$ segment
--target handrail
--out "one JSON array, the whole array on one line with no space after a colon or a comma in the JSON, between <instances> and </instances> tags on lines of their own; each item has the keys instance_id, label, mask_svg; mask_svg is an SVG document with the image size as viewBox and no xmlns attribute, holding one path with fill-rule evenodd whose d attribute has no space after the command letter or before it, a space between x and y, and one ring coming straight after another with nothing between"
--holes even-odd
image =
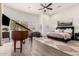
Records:
<instances>
[{"instance_id":1,"label":"handrail","mask_svg":"<svg viewBox=\"0 0 79 59\"><path fill-rule=\"evenodd\" d=\"M30 31L33 31L28 28L15 21L13 20L11 21L13 21L20 26Z\"/></svg>"}]
</instances>

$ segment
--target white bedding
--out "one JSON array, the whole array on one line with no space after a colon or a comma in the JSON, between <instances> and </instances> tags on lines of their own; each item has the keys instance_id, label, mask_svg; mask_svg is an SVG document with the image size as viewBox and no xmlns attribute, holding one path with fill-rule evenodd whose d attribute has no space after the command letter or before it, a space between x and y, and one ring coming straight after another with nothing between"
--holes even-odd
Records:
<instances>
[{"instance_id":1,"label":"white bedding","mask_svg":"<svg viewBox=\"0 0 79 59\"><path fill-rule=\"evenodd\" d=\"M60 38L64 38L65 40L70 39L71 39L71 37L72 35L68 33L64 32L50 32L52 33L48 33L47 35L53 37Z\"/></svg>"}]
</instances>

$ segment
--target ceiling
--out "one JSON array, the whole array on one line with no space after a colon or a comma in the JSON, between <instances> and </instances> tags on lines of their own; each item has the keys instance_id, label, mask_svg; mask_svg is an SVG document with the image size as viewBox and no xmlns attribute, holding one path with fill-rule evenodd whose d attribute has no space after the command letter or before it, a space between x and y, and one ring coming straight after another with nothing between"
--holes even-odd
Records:
<instances>
[{"instance_id":1,"label":"ceiling","mask_svg":"<svg viewBox=\"0 0 79 59\"><path fill-rule=\"evenodd\" d=\"M43 10L38 10L43 7L39 5L41 4L39 3L5 3L2 5L9 7L20 11L32 13L36 14L40 14L44 13ZM52 9L54 10L50 11L48 9L47 14L53 14L59 12L63 10L65 10L74 6L79 5L76 3L53 3L50 7L54 8ZM47 4L48 4L48 3L47 2Z\"/></svg>"}]
</instances>

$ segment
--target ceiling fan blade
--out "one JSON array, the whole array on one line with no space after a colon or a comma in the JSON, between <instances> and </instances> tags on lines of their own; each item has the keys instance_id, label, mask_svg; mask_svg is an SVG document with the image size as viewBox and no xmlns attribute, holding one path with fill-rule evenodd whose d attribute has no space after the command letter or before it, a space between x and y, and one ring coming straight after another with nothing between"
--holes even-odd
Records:
<instances>
[{"instance_id":1,"label":"ceiling fan blade","mask_svg":"<svg viewBox=\"0 0 79 59\"><path fill-rule=\"evenodd\" d=\"M52 5L52 3L49 3L46 8Z\"/></svg>"},{"instance_id":2,"label":"ceiling fan blade","mask_svg":"<svg viewBox=\"0 0 79 59\"><path fill-rule=\"evenodd\" d=\"M42 4L40 4L41 6L45 8L46 7Z\"/></svg>"},{"instance_id":3,"label":"ceiling fan blade","mask_svg":"<svg viewBox=\"0 0 79 59\"><path fill-rule=\"evenodd\" d=\"M46 9L53 10L52 8L48 8Z\"/></svg>"}]
</instances>

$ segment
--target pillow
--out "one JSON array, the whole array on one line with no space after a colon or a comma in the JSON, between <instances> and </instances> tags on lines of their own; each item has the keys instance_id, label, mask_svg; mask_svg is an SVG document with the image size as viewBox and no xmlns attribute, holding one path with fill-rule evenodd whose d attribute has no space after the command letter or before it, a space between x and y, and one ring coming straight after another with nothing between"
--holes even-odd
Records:
<instances>
[{"instance_id":1,"label":"pillow","mask_svg":"<svg viewBox=\"0 0 79 59\"><path fill-rule=\"evenodd\" d=\"M59 32L59 30L55 30L55 32Z\"/></svg>"},{"instance_id":2,"label":"pillow","mask_svg":"<svg viewBox=\"0 0 79 59\"><path fill-rule=\"evenodd\" d=\"M63 32L63 30L62 29L59 29L55 30L55 32Z\"/></svg>"},{"instance_id":3,"label":"pillow","mask_svg":"<svg viewBox=\"0 0 79 59\"><path fill-rule=\"evenodd\" d=\"M68 29L64 30L65 33L69 33L72 34L72 29Z\"/></svg>"}]
</instances>

